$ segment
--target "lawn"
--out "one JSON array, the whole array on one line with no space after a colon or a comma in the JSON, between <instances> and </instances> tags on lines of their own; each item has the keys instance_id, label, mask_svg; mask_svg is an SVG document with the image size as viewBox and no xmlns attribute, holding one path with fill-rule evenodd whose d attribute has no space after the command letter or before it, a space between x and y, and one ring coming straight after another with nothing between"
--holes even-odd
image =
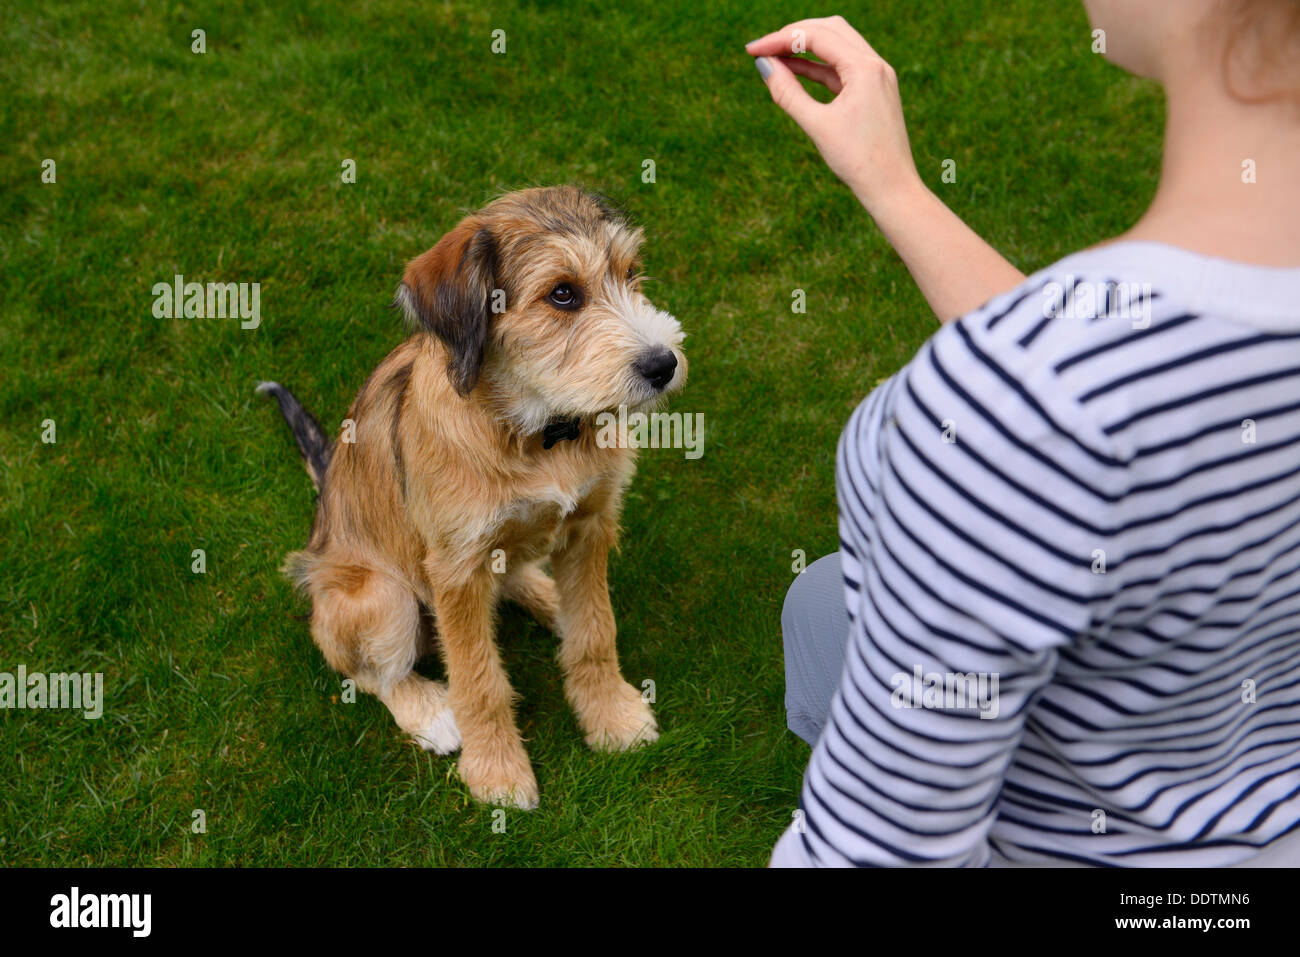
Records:
<instances>
[{"instance_id":1,"label":"lawn","mask_svg":"<svg viewBox=\"0 0 1300 957\"><path fill-rule=\"evenodd\" d=\"M903 265L795 125L772 104L742 43L812 10L784 3L434 3L164 4L80 1L9 9L0 27L0 621L0 671L103 672L104 715L0 709L0 863L38 865L761 866L795 807L808 747L785 728L780 610L797 549L811 560L837 548L833 463L838 431L856 404L938 328ZM509 607L498 632L542 794L540 810L496 815L471 801L448 759L410 745L375 698L349 703L307 634L306 607L276 571L284 554L306 542L314 494L276 407L252 392L259 378L282 380L334 428L369 371L405 334L390 302L404 263L502 188L573 182L608 192L646 228L650 296L686 327L692 379L671 408L705 415L704 455L647 449L625 507L623 548L610 567L624 675L635 685L653 679L663 737L654 747L611 757L586 750L563 697L553 635ZM1081 6L1018 0L878 0L839 8L898 70L918 168L952 208L1027 273L1129 226L1155 190L1162 104L1155 86L1127 77L1097 57ZM178 274L200 282L260 282L261 325L246 331L236 319L155 319L151 287ZM943 160L956 160L956 183L941 182ZM192 53L192 30L206 31L206 53ZM193 550L206 552L206 574L192 572ZM356 161L355 184L341 181L344 160ZM791 312L794 290L805 291L806 313ZM43 160L55 160L56 182L42 182ZM505 30L505 53L493 53L493 30Z\"/></svg>"}]
</instances>

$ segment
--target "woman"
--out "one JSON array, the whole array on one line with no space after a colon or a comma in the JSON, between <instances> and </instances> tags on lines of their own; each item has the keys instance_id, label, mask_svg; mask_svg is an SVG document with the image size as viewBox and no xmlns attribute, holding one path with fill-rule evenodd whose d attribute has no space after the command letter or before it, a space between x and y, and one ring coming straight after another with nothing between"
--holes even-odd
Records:
<instances>
[{"instance_id":1,"label":"woman","mask_svg":"<svg viewBox=\"0 0 1300 957\"><path fill-rule=\"evenodd\" d=\"M795 23L747 45L775 100L804 130L896 248L943 325L909 365L865 399L842 434L837 466L842 551L811 566L790 589L784 615L791 726L815 744L795 821L775 848L773 866L1071 864L1210 866L1300 864L1300 0L1085 0L1115 64L1161 83L1169 101L1162 178L1152 206L1130 231L1025 278L925 189L913 165L894 72L841 17ZM835 99L818 104L796 76L827 86Z\"/></svg>"}]
</instances>

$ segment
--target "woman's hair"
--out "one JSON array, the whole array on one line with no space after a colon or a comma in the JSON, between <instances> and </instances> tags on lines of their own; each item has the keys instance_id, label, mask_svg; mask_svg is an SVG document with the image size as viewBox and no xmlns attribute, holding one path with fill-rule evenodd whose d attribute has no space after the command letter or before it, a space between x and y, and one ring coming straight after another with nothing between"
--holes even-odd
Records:
<instances>
[{"instance_id":1,"label":"woman's hair","mask_svg":"<svg viewBox=\"0 0 1300 957\"><path fill-rule=\"evenodd\" d=\"M1222 69L1229 94L1243 102L1258 103L1288 98L1300 105L1300 0L1222 0L1217 15L1211 18L1211 29L1226 37L1223 49Z\"/></svg>"}]
</instances>

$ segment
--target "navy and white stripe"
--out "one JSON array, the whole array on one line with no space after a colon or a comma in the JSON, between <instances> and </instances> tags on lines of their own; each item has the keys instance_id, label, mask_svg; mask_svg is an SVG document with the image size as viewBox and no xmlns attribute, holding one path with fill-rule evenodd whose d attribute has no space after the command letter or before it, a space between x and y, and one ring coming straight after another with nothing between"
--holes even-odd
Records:
<instances>
[{"instance_id":1,"label":"navy and white stripe","mask_svg":"<svg viewBox=\"0 0 1300 957\"><path fill-rule=\"evenodd\" d=\"M851 632L842 681L804 779L799 845L813 863L979 865L1000 861L1069 861L1126 866L1234 864L1300 825L1300 272L1234 264L1151 243L1120 243L1073 256L937 333L905 368L865 399L842 434L837 469L842 559ZM893 679L920 666L925 673L992 673L999 677L998 717L989 721L970 710L893 707ZM1152 284L1149 327L1118 317L1052 318L1045 307L1050 282L1067 291L1116 280Z\"/></svg>"}]
</instances>

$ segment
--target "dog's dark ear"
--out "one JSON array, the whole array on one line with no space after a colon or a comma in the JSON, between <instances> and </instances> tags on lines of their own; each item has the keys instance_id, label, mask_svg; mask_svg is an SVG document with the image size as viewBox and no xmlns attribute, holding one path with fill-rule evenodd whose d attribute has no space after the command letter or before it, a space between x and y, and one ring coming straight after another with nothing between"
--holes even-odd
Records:
<instances>
[{"instance_id":1,"label":"dog's dark ear","mask_svg":"<svg viewBox=\"0 0 1300 957\"><path fill-rule=\"evenodd\" d=\"M434 246L408 264L396 300L411 321L438 337L449 351L448 376L459 395L468 395L478 381L489 333L490 304L497 268L496 245L490 232L471 217L461 222Z\"/></svg>"}]
</instances>

